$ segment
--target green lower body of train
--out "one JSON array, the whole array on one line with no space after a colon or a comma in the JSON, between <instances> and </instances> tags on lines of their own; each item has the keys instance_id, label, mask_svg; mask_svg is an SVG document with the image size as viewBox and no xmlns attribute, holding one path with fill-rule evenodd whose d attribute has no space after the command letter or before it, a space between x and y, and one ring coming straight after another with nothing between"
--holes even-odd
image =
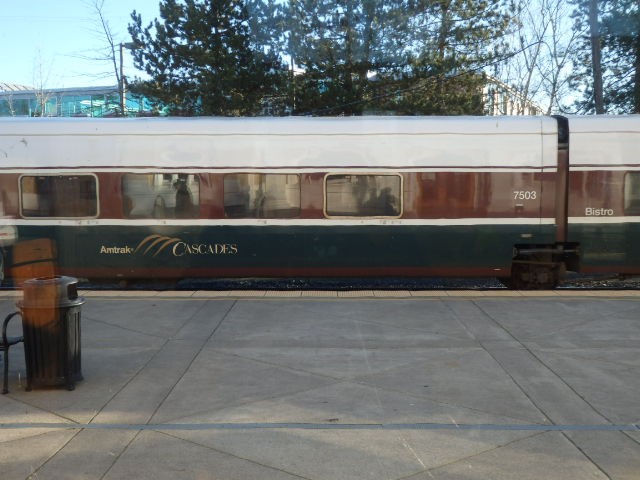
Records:
<instances>
[{"instance_id":1,"label":"green lower body of train","mask_svg":"<svg viewBox=\"0 0 640 480\"><path fill-rule=\"evenodd\" d=\"M481 276L510 277L517 246L554 245L556 228L552 225L388 225L261 225L253 226L225 225L182 225L138 226L117 225L57 226L18 226L16 243L5 248L5 277L19 271L23 275L40 271L26 266L52 263L56 273L89 279L125 279L242 278L408 276ZM640 267L640 226L630 223L603 225L570 225L569 236L577 246L578 266L582 271L632 273Z\"/></svg>"}]
</instances>

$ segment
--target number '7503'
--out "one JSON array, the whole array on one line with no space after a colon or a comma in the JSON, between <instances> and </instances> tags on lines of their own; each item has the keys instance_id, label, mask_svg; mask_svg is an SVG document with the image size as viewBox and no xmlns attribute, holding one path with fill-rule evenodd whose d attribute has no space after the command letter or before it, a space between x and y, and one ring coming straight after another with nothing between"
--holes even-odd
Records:
<instances>
[{"instance_id":1,"label":"number '7503'","mask_svg":"<svg viewBox=\"0 0 640 480\"><path fill-rule=\"evenodd\" d=\"M513 192L514 196L514 200L535 200L537 197L537 192L534 190L528 191L530 190L519 190Z\"/></svg>"}]
</instances>

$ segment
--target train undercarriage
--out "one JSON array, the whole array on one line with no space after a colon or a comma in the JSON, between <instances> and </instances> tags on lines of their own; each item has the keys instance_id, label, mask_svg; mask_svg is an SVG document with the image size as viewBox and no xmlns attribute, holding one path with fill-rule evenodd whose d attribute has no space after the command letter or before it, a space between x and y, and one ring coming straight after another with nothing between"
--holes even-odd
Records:
<instances>
[{"instance_id":1,"label":"train undercarriage","mask_svg":"<svg viewBox=\"0 0 640 480\"><path fill-rule=\"evenodd\" d=\"M507 288L522 290L551 289L556 287L563 281L567 271L579 271L579 247L577 243L557 243L552 245L515 245L514 250L514 255L512 263L511 276L500 280Z\"/></svg>"}]
</instances>

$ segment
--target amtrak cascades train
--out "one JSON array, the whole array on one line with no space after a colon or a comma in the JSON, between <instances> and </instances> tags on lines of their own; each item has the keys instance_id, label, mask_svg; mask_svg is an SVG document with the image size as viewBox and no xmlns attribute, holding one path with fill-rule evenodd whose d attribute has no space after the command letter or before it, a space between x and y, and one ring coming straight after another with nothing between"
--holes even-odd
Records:
<instances>
[{"instance_id":1,"label":"amtrak cascades train","mask_svg":"<svg viewBox=\"0 0 640 480\"><path fill-rule=\"evenodd\" d=\"M62 274L95 280L161 278L431 276L495 276L514 288L548 288L558 285L566 271L640 274L640 116L617 117L391 117L221 119L217 118L148 119L4 119L0 121L0 235L4 276L18 283L35 275Z\"/></svg>"}]
</instances>

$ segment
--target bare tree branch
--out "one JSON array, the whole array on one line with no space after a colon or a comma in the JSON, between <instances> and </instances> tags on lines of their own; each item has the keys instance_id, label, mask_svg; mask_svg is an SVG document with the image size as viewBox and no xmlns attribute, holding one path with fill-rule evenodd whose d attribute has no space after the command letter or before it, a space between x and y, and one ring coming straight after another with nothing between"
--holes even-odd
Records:
<instances>
[{"instance_id":1,"label":"bare tree branch","mask_svg":"<svg viewBox=\"0 0 640 480\"><path fill-rule=\"evenodd\" d=\"M564 111L563 103L566 97L570 96L569 87L569 79L571 67L571 53L576 47L577 35L570 25L570 8L565 0L539 0L531 2L525 0L520 3L520 19L519 28L512 33L512 44L517 45L520 52L506 63L498 75L523 95L518 110L524 111L525 101L529 99L546 106L546 114Z\"/></svg>"},{"instance_id":2,"label":"bare tree branch","mask_svg":"<svg viewBox=\"0 0 640 480\"><path fill-rule=\"evenodd\" d=\"M42 53L39 49L34 63L34 80L33 80L36 102L36 114L42 117L46 116L46 104L50 99L52 94L46 88L51 69L51 65L49 68L45 68L44 62L42 57Z\"/></svg>"},{"instance_id":3,"label":"bare tree branch","mask_svg":"<svg viewBox=\"0 0 640 480\"><path fill-rule=\"evenodd\" d=\"M110 70L97 75L100 78L115 77L119 95L119 115L125 116L124 78L122 74L122 43L116 41L112 30L105 13L105 0L85 0L84 3L88 9L90 9L94 18L94 32L104 45L102 48L93 51L94 55L90 56L79 55L82 59L99 61L110 64ZM118 55L121 59L118 63Z\"/></svg>"}]
</instances>

